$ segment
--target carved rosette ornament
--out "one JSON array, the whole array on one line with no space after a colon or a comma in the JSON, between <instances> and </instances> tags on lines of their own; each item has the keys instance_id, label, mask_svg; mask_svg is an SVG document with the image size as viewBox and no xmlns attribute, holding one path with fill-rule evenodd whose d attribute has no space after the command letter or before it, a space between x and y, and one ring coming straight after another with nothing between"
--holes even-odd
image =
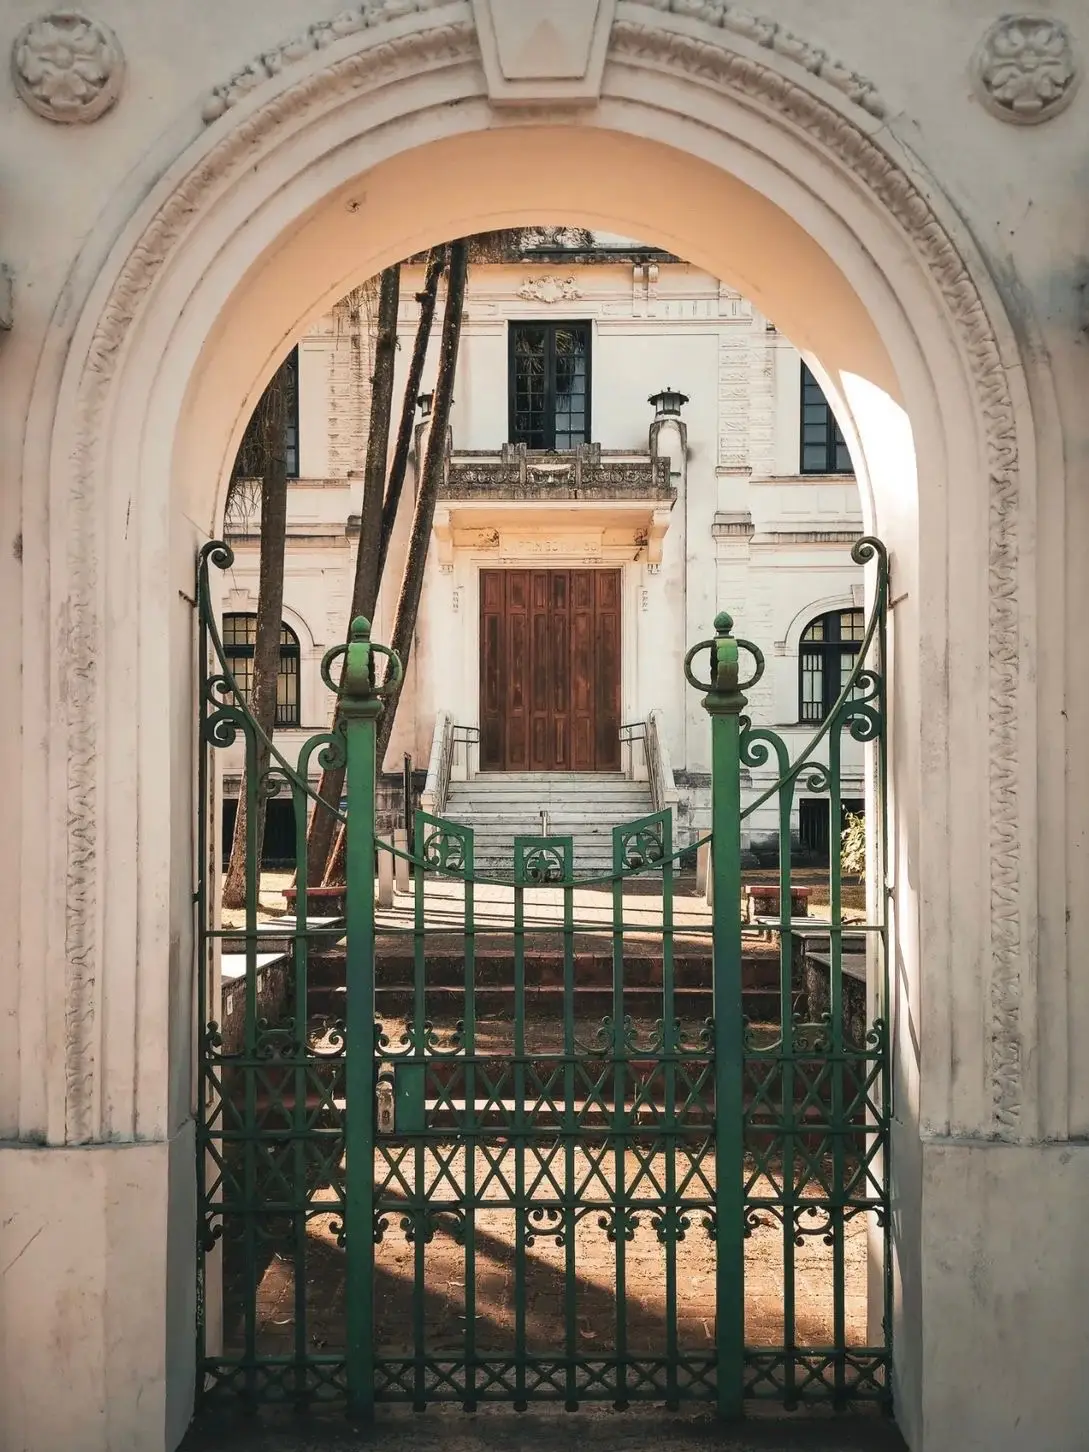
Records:
<instances>
[{"instance_id":1,"label":"carved rosette ornament","mask_svg":"<svg viewBox=\"0 0 1089 1452\"><path fill-rule=\"evenodd\" d=\"M117 101L124 75L124 56L116 36L109 27L78 12L63 9L31 21L17 34L12 53L12 71L16 92L32 111L50 121L67 124L95 122Z\"/></svg>"},{"instance_id":2,"label":"carved rosette ornament","mask_svg":"<svg viewBox=\"0 0 1089 1452\"><path fill-rule=\"evenodd\" d=\"M1034 124L1053 118L1071 102L1081 76L1069 32L1061 21L1045 16L1004 16L986 34L975 56L975 72L978 94L988 109L1001 119L1018 124Z\"/></svg>"}]
</instances>

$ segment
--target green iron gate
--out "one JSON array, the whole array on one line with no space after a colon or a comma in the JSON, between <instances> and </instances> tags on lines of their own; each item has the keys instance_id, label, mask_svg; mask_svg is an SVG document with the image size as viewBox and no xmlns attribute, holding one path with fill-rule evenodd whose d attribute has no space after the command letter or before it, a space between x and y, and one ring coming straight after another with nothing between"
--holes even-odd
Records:
<instances>
[{"instance_id":1,"label":"green iron gate","mask_svg":"<svg viewBox=\"0 0 1089 1452\"><path fill-rule=\"evenodd\" d=\"M376 912L375 854L395 850L375 835L375 725L400 665L360 621L322 663L323 680L340 698L344 729L311 737L291 763L274 746L259 779L261 737L231 674L215 623L208 567L228 568L232 552L219 542L202 550L198 581L203 662L199 845L199 1349L203 1397L300 1404L339 1399L365 1417L378 1402L534 1403L708 1402L729 1417L751 1400L889 1404L888 1058L883 871L885 551L869 538L853 554L874 566L874 606L854 671L829 717L793 764L782 739L742 715L764 660L724 613L684 665L712 720L712 813L710 913L694 897L668 809L614 830L611 873L579 876L570 837L518 837L509 876L476 872L471 829L418 813L410 897ZM294 919L273 919L262 909L254 808L258 792L291 794L301 863L316 768L347 762L347 884L342 900L318 918L300 892ZM792 923L791 820L798 791L824 793L837 841L843 735L872 743L871 913L851 922L837 853L827 872L827 919ZM249 827L246 906L228 922L218 915L213 753L241 741ZM779 919L742 923L742 819L769 804L780 824ZM763 770L775 780L742 811L742 772ZM825 951L802 957L798 932L808 925ZM386 682L377 685L376 656L388 659ZM739 653L754 662L740 680Z\"/></svg>"}]
</instances>

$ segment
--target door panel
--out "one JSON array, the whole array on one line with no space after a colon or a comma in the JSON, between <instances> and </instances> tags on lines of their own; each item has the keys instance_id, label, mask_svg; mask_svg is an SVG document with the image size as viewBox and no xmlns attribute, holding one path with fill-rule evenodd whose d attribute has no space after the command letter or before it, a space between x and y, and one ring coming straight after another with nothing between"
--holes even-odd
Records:
<instances>
[{"instance_id":1,"label":"door panel","mask_svg":"<svg viewBox=\"0 0 1089 1452\"><path fill-rule=\"evenodd\" d=\"M596 759L599 770L620 770L619 729L620 723L620 587L619 572L596 572L596 631L595 652L596 656L594 716L596 728Z\"/></svg>"},{"instance_id":2,"label":"door panel","mask_svg":"<svg viewBox=\"0 0 1089 1452\"><path fill-rule=\"evenodd\" d=\"M582 771L619 770L620 634L620 571L589 570L489 570L481 572L480 767L487 770Z\"/></svg>"}]
</instances>

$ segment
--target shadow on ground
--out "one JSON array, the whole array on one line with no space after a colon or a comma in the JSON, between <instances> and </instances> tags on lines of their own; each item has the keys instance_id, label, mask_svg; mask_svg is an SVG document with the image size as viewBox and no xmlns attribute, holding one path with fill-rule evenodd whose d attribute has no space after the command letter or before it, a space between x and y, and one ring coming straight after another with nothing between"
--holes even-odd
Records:
<instances>
[{"instance_id":1,"label":"shadow on ground","mask_svg":"<svg viewBox=\"0 0 1089 1452\"><path fill-rule=\"evenodd\" d=\"M312 1412L306 1416L268 1411L253 1416L219 1416L195 1422L179 1452L344 1452L371 1447L376 1452L596 1452L646 1452L653 1447L669 1452L906 1452L906 1445L892 1423L869 1415L800 1419L765 1416L728 1426L707 1415L680 1416L647 1411L618 1413L606 1408L576 1413L517 1414L497 1407L469 1415L456 1409L438 1409L419 1415L403 1409L381 1410L372 1428L355 1427L343 1416Z\"/></svg>"}]
</instances>

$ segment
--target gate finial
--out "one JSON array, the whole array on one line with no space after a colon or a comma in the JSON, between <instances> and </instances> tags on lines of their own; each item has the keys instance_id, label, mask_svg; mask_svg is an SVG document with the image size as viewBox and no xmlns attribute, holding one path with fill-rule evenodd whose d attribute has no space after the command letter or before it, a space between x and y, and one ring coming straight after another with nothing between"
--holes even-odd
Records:
<instances>
[{"instance_id":1,"label":"gate finial","mask_svg":"<svg viewBox=\"0 0 1089 1452\"><path fill-rule=\"evenodd\" d=\"M364 705L372 706L393 693L402 678L402 664L396 653L389 648L371 641L371 623L365 616L357 616L350 625L348 643L330 648L321 662L322 679L331 691L339 694L341 711L345 712L353 707L357 710ZM384 681L378 686L375 682L375 658L378 654L386 656L390 663ZM332 679L331 670L334 661L344 655L344 664L339 685Z\"/></svg>"},{"instance_id":2,"label":"gate finial","mask_svg":"<svg viewBox=\"0 0 1089 1452\"><path fill-rule=\"evenodd\" d=\"M747 697L742 693L763 677L764 659L759 647L747 640L732 636L733 618L728 612L722 610L715 618L715 639L702 641L690 649L685 658L684 669L687 680L696 688L706 692L703 703L708 712L739 715L747 703ZM695 677L692 668L692 661L702 650L710 650L712 658L712 680L704 682ZM744 681L739 681L739 653L743 648L753 656L755 667L752 677Z\"/></svg>"}]
</instances>

